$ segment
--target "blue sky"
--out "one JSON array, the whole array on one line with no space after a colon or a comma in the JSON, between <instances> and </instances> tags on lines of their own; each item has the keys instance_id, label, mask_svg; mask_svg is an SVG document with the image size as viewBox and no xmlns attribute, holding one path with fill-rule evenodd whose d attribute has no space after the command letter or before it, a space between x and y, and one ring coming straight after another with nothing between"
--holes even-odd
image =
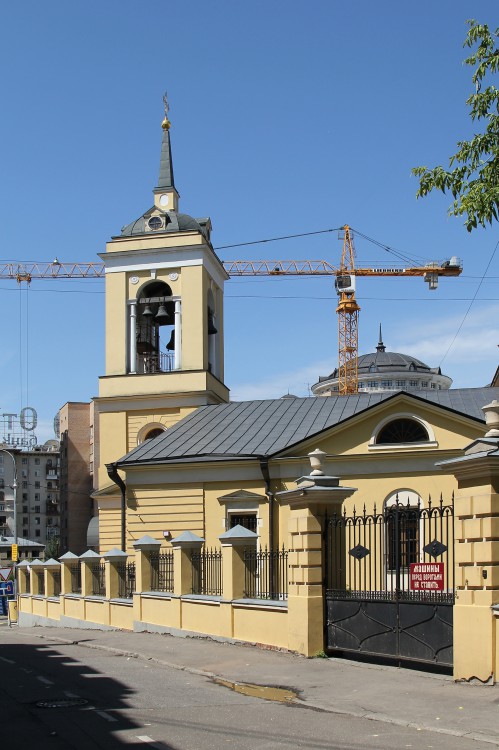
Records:
<instances>
[{"instance_id":1,"label":"blue sky","mask_svg":"<svg viewBox=\"0 0 499 750\"><path fill-rule=\"evenodd\" d=\"M498 364L499 322L499 251L453 346L446 355L499 239L497 226L468 234L459 219L447 217L448 198L437 194L416 202L417 180L410 175L413 165L447 163L457 141L473 134L464 103L471 90L470 71L462 63L467 17L499 27L498 2L448 0L411 2L312 0L306 5L295 0L223 0L67 2L62 1L3 3L0 12L0 61L2 73L0 259L96 261L107 240L151 205L158 172L163 91L168 88L175 174L183 212L213 218L215 246L338 227L347 223L369 237L423 261L460 256L465 264L462 278L443 280L435 293L420 279L359 279L359 352L373 350L380 321L387 349L412 354L452 376L456 387L480 386L489 382ZM0 280L3 344L0 362L0 413L34 405L40 417L39 439L51 437L50 423L58 408L68 400L87 400L97 394L99 375L104 373L103 282L90 281L33 281L28 292L12 281ZM289 391L306 396L308 386L337 366L336 300L331 279L233 279L226 285L226 381L234 398L277 397ZM338 264L342 247L335 232L283 242L218 251L222 259L272 258L325 259ZM386 252L358 237L355 243L359 265L391 260Z\"/></svg>"}]
</instances>

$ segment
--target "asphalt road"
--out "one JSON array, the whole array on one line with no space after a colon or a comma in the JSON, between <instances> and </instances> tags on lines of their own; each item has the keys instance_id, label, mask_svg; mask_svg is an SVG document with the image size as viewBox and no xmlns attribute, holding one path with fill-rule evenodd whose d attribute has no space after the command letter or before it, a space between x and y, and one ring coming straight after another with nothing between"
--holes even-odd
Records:
<instances>
[{"instance_id":1,"label":"asphalt road","mask_svg":"<svg viewBox=\"0 0 499 750\"><path fill-rule=\"evenodd\" d=\"M398 726L376 721L329 713L241 694L216 683L204 676L180 671L158 663L50 640L50 636L42 642L35 635L31 637L12 629L2 628L0 646L0 725L3 729L1 746L11 750L95 750L100 749L113 750L130 746L178 750L201 750L225 747L247 750L281 750L285 748L309 748L313 750L359 750L366 748L389 750L438 748L442 750L481 750L492 746L482 742Z\"/></svg>"}]
</instances>

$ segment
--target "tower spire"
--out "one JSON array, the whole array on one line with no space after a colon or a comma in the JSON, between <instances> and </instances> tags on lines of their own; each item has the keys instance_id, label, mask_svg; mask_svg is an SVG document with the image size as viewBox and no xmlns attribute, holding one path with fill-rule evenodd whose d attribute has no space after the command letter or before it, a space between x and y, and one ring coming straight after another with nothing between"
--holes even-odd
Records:
<instances>
[{"instance_id":1,"label":"tower spire","mask_svg":"<svg viewBox=\"0 0 499 750\"><path fill-rule=\"evenodd\" d=\"M378 344L376 348L376 351L381 352L385 352L386 348L383 342L382 337L381 323L380 322L379 329L379 337Z\"/></svg>"},{"instance_id":2,"label":"tower spire","mask_svg":"<svg viewBox=\"0 0 499 750\"><path fill-rule=\"evenodd\" d=\"M168 117L169 105L166 92L163 97L164 111L164 118L161 125L162 129L162 141L158 184L154 189L155 205L162 210L177 210L178 194L175 187L170 136L170 130L171 124Z\"/></svg>"}]
</instances>

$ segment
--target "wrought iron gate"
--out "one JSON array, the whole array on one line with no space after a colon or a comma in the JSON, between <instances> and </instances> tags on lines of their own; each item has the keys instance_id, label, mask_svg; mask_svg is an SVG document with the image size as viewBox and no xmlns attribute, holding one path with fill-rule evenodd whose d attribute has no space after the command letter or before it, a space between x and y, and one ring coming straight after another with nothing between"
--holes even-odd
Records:
<instances>
[{"instance_id":1,"label":"wrought iron gate","mask_svg":"<svg viewBox=\"0 0 499 750\"><path fill-rule=\"evenodd\" d=\"M445 506L442 499L433 506L430 498L427 506L406 504L397 497L394 504L369 514L365 510L360 514L334 516L327 519L325 525L326 641L328 652L350 655L355 654L451 667L454 593L454 520L453 503Z\"/></svg>"}]
</instances>

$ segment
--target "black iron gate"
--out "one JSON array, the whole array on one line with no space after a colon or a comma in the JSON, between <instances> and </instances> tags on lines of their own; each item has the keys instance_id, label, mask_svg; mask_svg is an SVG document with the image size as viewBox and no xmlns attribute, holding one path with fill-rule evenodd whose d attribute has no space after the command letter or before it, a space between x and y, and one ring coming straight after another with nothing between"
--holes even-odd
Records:
<instances>
[{"instance_id":1,"label":"black iron gate","mask_svg":"<svg viewBox=\"0 0 499 750\"><path fill-rule=\"evenodd\" d=\"M453 502L445 506L442 499L434 506L430 498L425 507L404 502L397 497L395 503L373 513L347 514L330 517L325 522L326 642L328 652L352 656L353 654L452 667L454 583L454 523Z\"/></svg>"}]
</instances>

